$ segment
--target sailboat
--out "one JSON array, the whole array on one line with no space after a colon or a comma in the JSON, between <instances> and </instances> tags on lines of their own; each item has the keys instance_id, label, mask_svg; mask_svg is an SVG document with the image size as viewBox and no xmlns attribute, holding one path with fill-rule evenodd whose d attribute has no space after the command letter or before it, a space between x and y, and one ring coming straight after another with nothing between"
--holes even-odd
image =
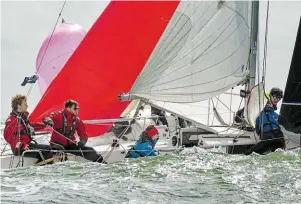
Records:
<instances>
[{"instance_id":1,"label":"sailboat","mask_svg":"<svg viewBox=\"0 0 301 204\"><path fill-rule=\"evenodd\" d=\"M109 163L123 160L127 151L136 141L122 141L121 137L112 136L118 141L111 145L112 141L98 143L108 131L113 123L123 121L130 121L135 123L150 116L149 108L140 109L146 104L165 111L171 114L168 118L169 127L162 125L158 126L160 139L156 147L160 152L167 152L194 146L198 146L206 149L220 147L227 153L241 153L260 140L253 130L254 119L260 113L264 98L260 100L263 96L264 89L262 84L255 86L258 15L259 2L214 1L210 2L189 1L149 2L118 2L112 1L95 23L64 67L49 86L31 116L31 120L36 121L40 120L45 114L62 109L63 102L70 98L78 101L81 107L80 117L87 125L88 134L94 138L89 139L94 148L104 156L105 161ZM244 119L239 123L234 122L235 113L244 107ZM189 127L180 127L178 119L183 119L193 124ZM7 157L4 164L10 168L15 166ZM81 158L70 156L70 160L80 160ZM32 161L23 165L33 165ZM127 15L135 12L135 16ZM29 161L26 157L21 161Z\"/></svg>"},{"instance_id":2,"label":"sailboat","mask_svg":"<svg viewBox=\"0 0 301 204\"><path fill-rule=\"evenodd\" d=\"M163 32L168 24L166 20L171 18L179 3L178 1L168 1L132 2L112 1L101 14L62 69L52 81L44 93L39 102L30 116L30 121L40 121L46 114L63 109L63 102L71 98L79 102L81 109L79 116L82 120L89 119L98 119L100 118L112 120L118 119L130 104L129 102L119 102L117 97L120 92L129 91L137 76L143 67ZM21 166L35 165L36 159L32 159L20 156L7 155L9 156L1 156L1 168L13 168ZM108 121L103 125L86 125L88 135L92 138L106 133L110 128L114 121ZM125 154L124 150L117 150L118 155L114 157L115 151L106 159L108 163L112 161L124 158ZM109 153L108 146L96 148L105 157ZM69 160L78 160L71 156Z\"/></svg>"}]
</instances>

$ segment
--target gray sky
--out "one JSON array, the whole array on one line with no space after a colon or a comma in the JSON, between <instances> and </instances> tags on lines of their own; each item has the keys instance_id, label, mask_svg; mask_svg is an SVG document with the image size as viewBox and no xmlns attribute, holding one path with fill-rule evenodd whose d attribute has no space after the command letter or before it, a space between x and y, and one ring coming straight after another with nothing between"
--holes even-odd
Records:
<instances>
[{"instance_id":1,"label":"gray sky","mask_svg":"<svg viewBox=\"0 0 301 204\"><path fill-rule=\"evenodd\" d=\"M301 12L301 1L271 1L270 4L269 14L268 31L267 65L266 76L266 91L268 91L273 87L278 87L284 90L285 89L286 81L291 62L294 47L299 23ZM260 7L259 20L260 18L259 30L260 58L261 60L260 67L262 71L263 47L264 39L266 12L267 1L263 2L260 2ZM279 107L278 112L280 109L281 101L278 106Z\"/></svg>"},{"instance_id":2,"label":"gray sky","mask_svg":"<svg viewBox=\"0 0 301 204\"><path fill-rule=\"evenodd\" d=\"M18 93L27 94L30 86L27 84L24 88L20 85L23 81L24 77L33 75L35 71L36 58L41 45L45 39L52 31L64 1L14 1L1 2L1 90L1 119L5 119L11 111L10 103L11 97ZM89 2L83 1L67 1L61 16L68 22L80 24L87 32L104 9L108 3L104 1L93 1ZM28 101L30 113L39 101L41 96L39 91L38 82L33 87Z\"/></svg>"},{"instance_id":3,"label":"gray sky","mask_svg":"<svg viewBox=\"0 0 301 204\"><path fill-rule=\"evenodd\" d=\"M10 105L11 97L18 93L26 94L30 86L20 87L24 77L34 75L35 67L36 57L40 47L46 36L50 34L54 26L63 3L62 1L36 1L32 2L22 1L20 2L6 1L1 3L1 119L5 119L11 110ZM301 11L301 2L273 1L270 4L267 68L267 78L266 76L267 89L276 86L284 89L293 51L297 29ZM108 3L103 1L97 2L76 1L71 2L67 1L62 16L66 21L79 24L88 31ZM29 98L29 111L31 112L38 102L40 98L40 94L38 84L35 84ZM266 1L260 4L265 7L260 13L260 30L263 31L265 27L265 9ZM260 37L261 44L264 39Z\"/></svg>"}]
</instances>

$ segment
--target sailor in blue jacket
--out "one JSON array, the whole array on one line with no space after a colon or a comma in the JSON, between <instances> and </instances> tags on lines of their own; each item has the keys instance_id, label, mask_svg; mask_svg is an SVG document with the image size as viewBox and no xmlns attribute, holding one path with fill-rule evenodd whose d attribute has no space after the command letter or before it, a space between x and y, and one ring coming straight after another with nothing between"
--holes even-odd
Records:
<instances>
[{"instance_id":1,"label":"sailor in blue jacket","mask_svg":"<svg viewBox=\"0 0 301 204\"><path fill-rule=\"evenodd\" d=\"M157 128L152 125L151 125L147 127L145 131L143 131L139 139L136 143L129 151L126 156L126 158L134 158L152 156L157 156L157 154L155 152L154 148L157 142L159 137Z\"/></svg>"},{"instance_id":2,"label":"sailor in blue jacket","mask_svg":"<svg viewBox=\"0 0 301 204\"><path fill-rule=\"evenodd\" d=\"M274 111L277 110L277 103L282 99L283 93L279 88L272 88L269 95L269 100L266 105L264 109L261 113L256 120L256 133L261 137L261 141L255 145L245 152L246 156L254 152L261 154L264 154L265 152L274 151L278 148L285 149L285 139L278 122L279 115Z\"/></svg>"}]
</instances>

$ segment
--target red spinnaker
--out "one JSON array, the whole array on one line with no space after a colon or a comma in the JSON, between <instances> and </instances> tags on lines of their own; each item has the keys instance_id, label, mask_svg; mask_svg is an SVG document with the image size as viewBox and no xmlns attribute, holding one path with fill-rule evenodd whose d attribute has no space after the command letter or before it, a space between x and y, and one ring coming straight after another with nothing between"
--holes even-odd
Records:
<instances>
[{"instance_id":1,"label":"red spinnaker","mask_svg":"<svg viewBox=\"0 0 301 204\"><path fill-rule=\"evenodd\" d=\"M148 59L165 29L169 21L177 8L179 1L113 1L107 7L97 20L56 78L51 83L38 104L30 116L31 121L40 121L47 114L54 111L58 111L64 109L64 102L68 99L74 99L80 103L79 117L83 120L118 118L129 103L127 102L119 102L117 96L122 93L129 91ZM100 135L109 130L110 126L96 125L86 125L88 135L91 137Z\"/></svg>"}]
</instances>

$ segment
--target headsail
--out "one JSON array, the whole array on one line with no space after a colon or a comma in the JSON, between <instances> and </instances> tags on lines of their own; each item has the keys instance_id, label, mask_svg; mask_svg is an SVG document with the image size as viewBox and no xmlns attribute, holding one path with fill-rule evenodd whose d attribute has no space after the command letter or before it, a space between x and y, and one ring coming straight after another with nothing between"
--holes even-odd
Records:
<instances>
[{"instance_id":1,"label":"headsail","mask_svg":"<svg viewBox=\"0 0 301 204\"><path fill-rule=\"evenodd\" d=\"M81 26L77 24L67 23L63 23L58 25L54 31L52 35L48 35L44 41L38 53L36 61L36 69L39 79L38 81L41 94L42 96L51 82L57 75L64 66L68 60L80 43L86 34L86 32Z\"/></svg>"},{"instance_id":2,"label":"headsail","mask_svg":"<svg viewBox=\"0 0 301 204\"><path fill-rule=\"evenodd\" d=\"M182 103L202 101L218 95L228 90L243 80L249 72L247 69L250 50L250 28L251 2L245 1L182 1L169 23L168 26L142 72L139 76L131 90L131 94L144 98L160 101Z\"/></svg>"},{"instance_id":3,"label":"headsail","mask_svg":"<svg viewBox=\"0 0 301 204\"><path fill-rule=\"evenodd\" d=\"M264 87L262 82L252 88L247 102L246 107L244 111L244 115L246 116L245 120L246 119L252 127L255 127L256 120L259 115L264 108L266 104L268 99L267 98L265 95L265 92Z\"/></svg>"},{"instance_id":4,"label":"headsail","mask_svg":"<svg viewBox=\"0 0 301 204\"><path fill-rule=\"evenodd\" d=\"M167 25L179 2L175 1L148 1L134 2L112 1L98 19L89 31L79 46L61 71L47 89L36 108L30 116L33 121L39 120L46 114L53 111L62 110L64 101L71 98L78 101L81 109L79 115L83 120L89 120L105 118L118 118L127 106L129 102L119 102L116 96L123 92L128 92L150 55ZM87 129L88 135L93 136L101 135L108 130L110 126L87 125Z\"/></svg>"}]
</instances>

